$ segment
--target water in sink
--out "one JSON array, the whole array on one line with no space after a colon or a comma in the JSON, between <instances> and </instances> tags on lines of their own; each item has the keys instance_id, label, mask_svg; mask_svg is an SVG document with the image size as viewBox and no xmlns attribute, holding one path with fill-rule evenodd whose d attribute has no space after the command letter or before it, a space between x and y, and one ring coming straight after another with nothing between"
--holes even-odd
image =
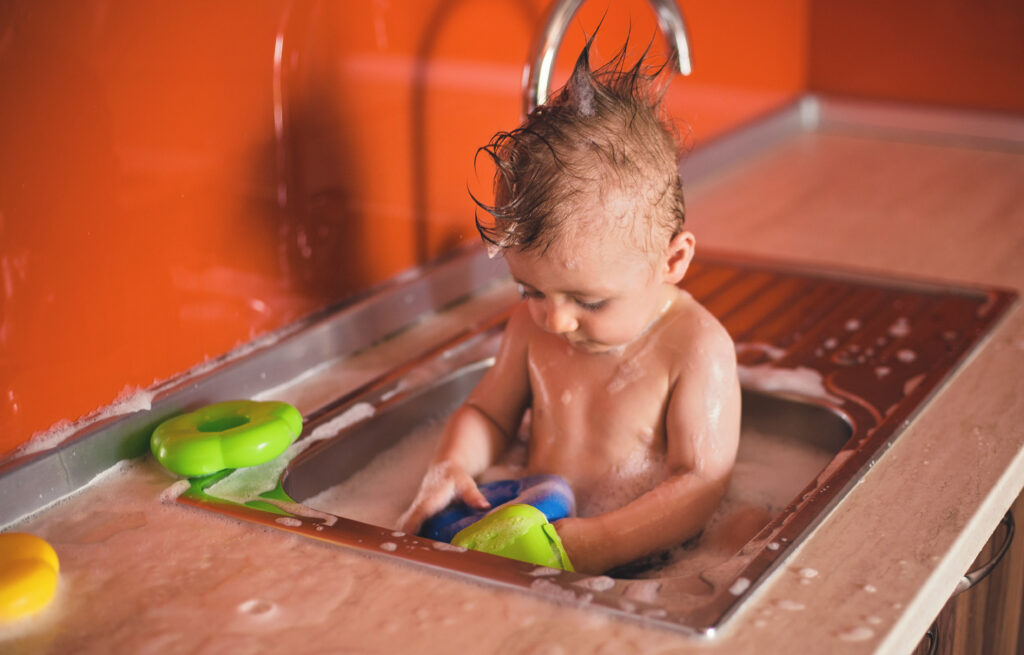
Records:
<instances>
[{"instance_id":1,"label":"water in sink","mask_svg":"<svg viewBox=\"0 0 1024 655\"><path fill-rule=\"evenodd\" d=\"M693 576L728 559L772 518L781 512L825 467L842 445L849 433L842 421L823 408L746 392L740 446L729 490L702 536L642 566L624 568L616 574L625 577ZM302 501L309 508L391 529L414 498L442 431L444 416L420 426L374 457L364 466L336 484Z\"/></svg>"}]
</instances>

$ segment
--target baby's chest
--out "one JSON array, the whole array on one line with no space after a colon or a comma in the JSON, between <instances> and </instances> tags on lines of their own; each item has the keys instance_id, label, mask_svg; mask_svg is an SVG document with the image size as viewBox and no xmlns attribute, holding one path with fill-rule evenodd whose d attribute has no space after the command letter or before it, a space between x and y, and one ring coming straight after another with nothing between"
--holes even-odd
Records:
<instances>
[{"instance_id":1,"label":"baby's chest","mask_svg":"<svg viewBox=\"0 0 1024 655\"><path fill-rule=\"evenodd\" d=\"M665 368L642 358L625 359L612 356L591 356L556 351L552 352L539 351L531 354L529 367L534 419L554 423L552 427L576 433L583 430L590 434L610 431L648 434L660 430L669 393L670 379Z\"/></svg>"}]
</instances>

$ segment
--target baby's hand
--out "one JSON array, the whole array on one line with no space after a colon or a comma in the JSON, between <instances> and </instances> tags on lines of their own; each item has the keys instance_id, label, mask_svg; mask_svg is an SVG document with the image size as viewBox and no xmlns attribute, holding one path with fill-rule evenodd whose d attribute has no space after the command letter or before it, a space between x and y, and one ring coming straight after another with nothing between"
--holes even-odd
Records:
<instances>
[{"instance_id":1,"label":"baby's hand","mask_svg":"<svg viewBox=\"0 0 1024 655\"><path fill-rule=\"evenodd\" d=\"M479 490L473 478L461 467L446 460L432 465L425 475L416 498L410 507L399 520L398 529L410 534L417 533L425 520L442 510L458 497L473 509L488 509L491 505Z\"/></svg>"}]
</instances>

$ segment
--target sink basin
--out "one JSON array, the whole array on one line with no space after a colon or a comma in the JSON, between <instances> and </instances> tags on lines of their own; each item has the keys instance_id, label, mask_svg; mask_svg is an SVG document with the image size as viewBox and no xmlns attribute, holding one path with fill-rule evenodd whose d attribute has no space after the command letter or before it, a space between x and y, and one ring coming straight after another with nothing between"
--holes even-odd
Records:
<instances>
[{"instance_id":1,"label":"sink basin","mask_svg":"<svg viewBox=\"0 0 1024 655\"><path fill-rule=\"evenodd\" d=\"M348 393L306 413L303 436L275 467L264 472L244 470L194 483L179 501L332 543L432 567L588 607L600 608L703 636L711 636L862 477L1006 311L1016 296L1010 292L872 277L843 271L799 269L770 262L706 255L694 263L684 287L723 321L735 340L744 394L741 445L730 491L702 537L660 558L597 576L562 572L470 551L394 531L395 520L414 496L441 426L489 366L514 297L492 317ZM244 481L262 475L267 479L254 486Z\"/></svg>"}]
</instances>

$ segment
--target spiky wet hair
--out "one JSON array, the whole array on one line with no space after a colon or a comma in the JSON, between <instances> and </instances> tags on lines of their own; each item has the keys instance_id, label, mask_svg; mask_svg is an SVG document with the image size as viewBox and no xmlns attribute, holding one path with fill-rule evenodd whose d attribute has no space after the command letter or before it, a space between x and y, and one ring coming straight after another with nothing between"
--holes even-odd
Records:
<instances>
[{"instance_id":1,"label":"spiky wet hair","mask_svg":"<svg viewBox=\"0 0 1024 655\"><path fill-rule=\"evenodd\" d=\"M650 46L631 67L625 67L626 47L609 62L595 71L590 68L591 37L578 58L570 79L547 103L532 111L519 128L496 133L489 143L477 150L477 157L484 153L495 163L494 188L495 202L492 206L472 197L479 207L493 216L493 224L485 225L477 214L476 223L483 240L493 247L546 251L560 236L616 225L626 230L636 245L651 254L683 229L685 208L678 168L678 148L675 131L662 113L661 102L667 86L666 66L653 67L646 62Z\"/></svg>"}]
</instances>

